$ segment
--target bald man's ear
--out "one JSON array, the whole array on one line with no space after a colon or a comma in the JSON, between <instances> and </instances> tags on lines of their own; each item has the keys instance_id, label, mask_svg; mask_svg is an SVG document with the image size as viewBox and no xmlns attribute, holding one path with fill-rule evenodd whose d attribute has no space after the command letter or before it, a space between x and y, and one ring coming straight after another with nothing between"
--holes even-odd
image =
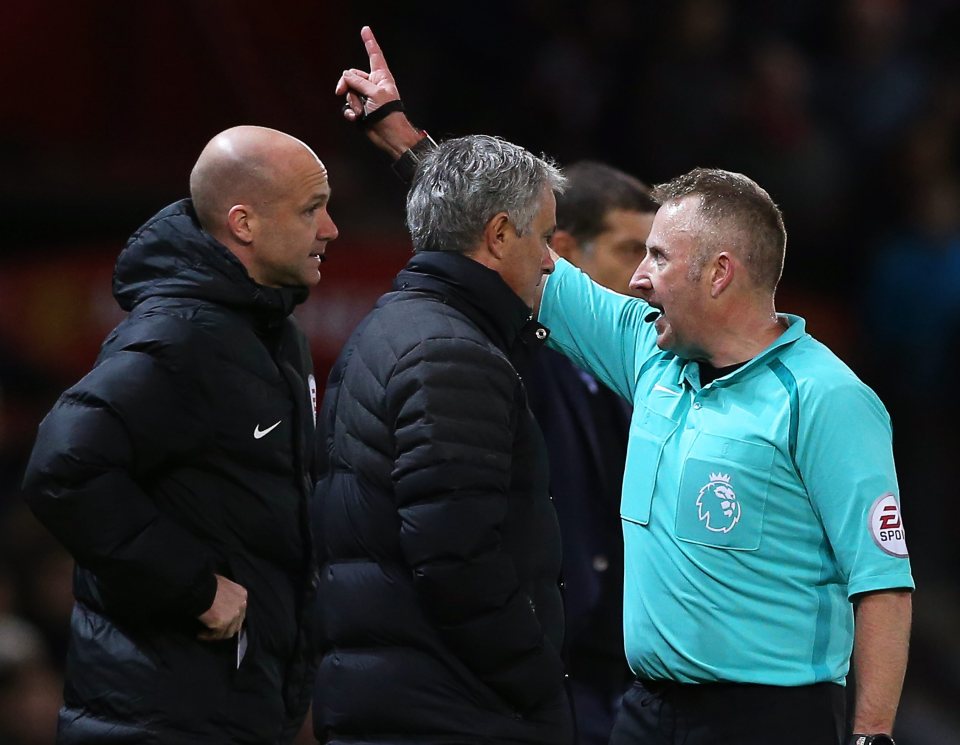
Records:
<instances>
[{"instance_id":1,"label":"bald man's ear","mask_svg":"<svg viewBox=\"0 0 960 745\"><path fill-rule=\"evenodd\" d=\"M502 260L510 238L516 234L506 212L499 212L489 220L484 230L483 239L487 252L498 260Z\"/></svg>"},{"instance_id":2,"label":"bald man's ear","mask_svg":"<svg viewBox=\"0 0 960 745\"><path fill-rule=\"evenodd\" d=\"M583 254L583 250L579 242L570 232L558 229L554 233L550 242L553 249L559 256L569 261L576 266L580 266Z\"/></svg>"},{"instance_id":3,"label":"bald man's ear","mask_svg":"<svg viewBox=\"0 0 960 745\"><path fill-rule=\"evenodd\" d=\"M248 206L243 205L235 205L229 210L227 218L227 227L231 236L239 242L246 245L252 243L254 238L253 231L254 217Z\"/></svg>"},{"instance_id":4,"label":"bald man's ear","mask_svg":"<svg viewBox=\"0 0 960 745\"><path fill-rule=\"evenodd\" d=\"M711 297L715 298L719 297L726 288L730 286L736 272L736 263L728 252L724 251L716 255L712 261L710 266L711 276Z\"/></svg>"}]
</instances>

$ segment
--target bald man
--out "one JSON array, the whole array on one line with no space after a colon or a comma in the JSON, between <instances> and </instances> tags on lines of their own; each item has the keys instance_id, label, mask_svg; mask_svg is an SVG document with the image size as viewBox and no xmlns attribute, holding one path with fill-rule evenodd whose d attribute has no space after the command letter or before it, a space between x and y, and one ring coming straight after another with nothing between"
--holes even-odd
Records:
<instances>
[{"instance_id":1,"label":"bald man","mask_svg":"<svg viewBox=\"0 0 960 745\"><path fill-rule=\"evenodd\" d=\"M41 425L24 483L25 496L37 516L76 558L74 608L58 743L99 743L289 743L300 727L310 694L311 664L305 649L302 617L311 600L313 571L307 535L306 499L313 482L316 386L307 344L290 314L320 279L319 266L338 231L326 209L331 191L325 167L307 145L283 133L257 127L235 127L216 136L203 150L190 176L191 197L167 206L134 233L117 261L112 290L128 317L108 336L93 370L63 394Z\"/></svg>"}]
</instances>

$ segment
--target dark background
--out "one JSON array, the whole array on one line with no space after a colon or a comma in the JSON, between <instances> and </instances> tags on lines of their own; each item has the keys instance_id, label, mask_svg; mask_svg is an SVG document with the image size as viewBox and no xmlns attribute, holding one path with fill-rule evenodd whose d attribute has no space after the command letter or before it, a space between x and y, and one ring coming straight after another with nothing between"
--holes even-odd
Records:
<instances>
[{"instance_id":1,"label":"dark background","mask_svg":"<svg viewBox=\"0 0 960 745\"><path fill-rule=\"evenodd\" d=\"M413 120L439 138L476 132L500 135L567 163L582 157L600 158L655 183L702 164L745 172L767 188L783 209L790 237L778 308L806 316L811 332L834 349L886 402L893 418L903 508L918 588L912 658L896 733L901 744L960 743L960 544L958 403L950 388L960 361L960 4L946 0L834 0L786 1L679 0L674 2L491 0L482 3L205 0L36 2L6 0L0 17L0 745L50 742L61 682L71 562L24 510L17 487L39 420L60 392L88 370L104 335L121 317L109 291L112 262L129 233L166 203L186 195L188 170L205 143L219 130L242 122L277 127L311 144L331 171L332 212L342 237L330 247L323 282L299 314L310 336L321 377L347 334L410 254L403 226L403 187L355 129L342 121L333 88L343 66L367 67L358 29L372 25L390 61Z\"/></svg>"}]
</instances>

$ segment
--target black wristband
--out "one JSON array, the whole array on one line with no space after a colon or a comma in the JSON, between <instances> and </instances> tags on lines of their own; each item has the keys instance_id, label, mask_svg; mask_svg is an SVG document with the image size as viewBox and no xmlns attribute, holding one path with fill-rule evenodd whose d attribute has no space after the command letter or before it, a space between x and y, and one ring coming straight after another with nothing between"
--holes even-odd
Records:
<instances>
[{"instance_id":1,"label":"black wristband","mask_svg":"<svg viewBox=\"0 0 960 745\"><path fill-rule=\"evenodd\" d=\"M423 131L425 137L403 153L393 164L392 168L401 180L408 185L412 183L417 167L427 154L437 147L437 143L431 138L429 134Z\"/></svg>"},{"instance_id":2,"label":"black wristband","mask_svg":"<svg viewBox=\"0 0 960 745\"><path fill-rule=\"evenodd\" d=\"M406 110L400 98L387 102L357 120L358 123L361 127L366 128L380 121L388 115L395 112L402 112Z\"/></svg>"},{"instance_id":3,"label":"black wristband","mask_svg":"<svg viewBox=\"0 0 960 745\"><path fill-rule=\"evenodd\" d=\"M855 733L850 737L849 745L896 745L894 739L889 735L884 733L872 734L867 734Z\"/></svg>"}]
</instances>

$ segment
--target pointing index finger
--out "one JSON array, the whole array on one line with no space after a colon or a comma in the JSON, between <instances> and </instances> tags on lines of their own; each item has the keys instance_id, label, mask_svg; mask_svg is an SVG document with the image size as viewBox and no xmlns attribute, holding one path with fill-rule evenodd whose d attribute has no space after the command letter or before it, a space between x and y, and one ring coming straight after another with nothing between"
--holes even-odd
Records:
<instances>
[{"instance_id":1,"label":"pointing index finger","mask_svg":"<svg viewBox=\"0 0 960 745\"><path fill-rule=\"evenodd\" d=\"M381 49L370 27L365 25L361 30L361 37L364 42L368 56L371 73L378 71L389 73L389 69Z\"/></svg>"}]
</instances>

